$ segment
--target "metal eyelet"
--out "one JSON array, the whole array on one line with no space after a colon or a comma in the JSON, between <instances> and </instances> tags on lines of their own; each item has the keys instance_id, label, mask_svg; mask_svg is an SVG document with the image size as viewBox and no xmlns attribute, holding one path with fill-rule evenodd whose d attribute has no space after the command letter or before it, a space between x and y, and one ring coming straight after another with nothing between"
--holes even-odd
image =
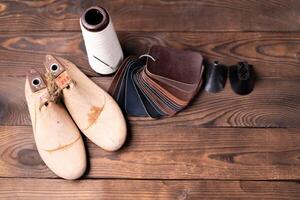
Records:
<instances>
[{"instance_id":1,"label":"metal eyelet","mask_svg":"<svg viewBox=\"0 0 300 200\"><path fill-rule=\"evenodd\" d=\"M51 72L55 72L54 73L58 71L59 69L59 65L55 63L53 63L50 67Z\"/></svg>"},{"instance_id":2,"label":"metal eyelet","mask_svg":"<svg viewBox=\"0 0 300 200\"><path fill-rule=\"evenodd\" d=\"M219 61L215 60L214 62L213 60L213 66L215 66L219 65Z\"/></svg>"},{"instance_id":3,"label":"metal eyelet","mask_svg":"<svg viewBox=\"0 0 300 200\"><path fill-rule=\"evenodd\" d=\"M36 87L40 86L42 82L40 78L36 78L32 79L32 80L31 84L35 87Z\"/></svg>"}]
</instances>

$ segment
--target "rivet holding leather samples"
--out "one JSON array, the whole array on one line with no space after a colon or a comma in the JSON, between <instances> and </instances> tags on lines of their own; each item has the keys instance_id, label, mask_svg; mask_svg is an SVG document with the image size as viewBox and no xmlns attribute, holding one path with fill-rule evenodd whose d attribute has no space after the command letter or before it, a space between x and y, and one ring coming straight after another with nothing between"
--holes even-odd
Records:
<instances>
[{"instance_id":1,"label":"rivet holding leather samples","mask_svg":"<svg viewBox=\"0 0 300 200\"><path fill-rule=\"evenodd\" d=\"M111 18L108 13L105 9L101 7L94 6L87 9L82 15L80 19L80 24L90 66L98 73L103 74L109 74L114 73L117 69L119 64L123 59L123 53L113 25Z\"/></svg>"}]
</instances>

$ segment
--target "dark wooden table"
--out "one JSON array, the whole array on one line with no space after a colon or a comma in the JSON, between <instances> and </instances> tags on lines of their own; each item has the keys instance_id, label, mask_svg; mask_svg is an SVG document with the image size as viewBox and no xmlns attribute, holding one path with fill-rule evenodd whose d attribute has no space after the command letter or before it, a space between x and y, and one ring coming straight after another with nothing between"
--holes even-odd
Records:
<instances>
[{"instance_id":1,"label":"dark wooden table","mask_svg":"<svg viewBox=\"0 0 300 200\"><path fill-rule=\"evenodd\" d=\"M196 1L180 0L140 0L124 1L120 0L86 1L82 0L66 1L27 1L1 0L0 6L0 199L7 199L109 199L233 199L237 198L254 199L300 199L300 95L300 0L295 0L219 0ZM107 89L112 77L100 77L92 71L88 64L79 24L80 12L92 5L101 5L107 8L110 12L124 50L126 54L142 54L150 45L157 44L198 51L209 61L216 59L223 63L230 65L242 60L246 60L255 66L258 78L255 90L249 96L239 96L234 94L228 81L224 91L217 94L211 94L201 91L189 107L174 117L161 120L154 120L143 118L129 118L129 137L124 148L115 153L105 152L88 141L86 143L90 159L88 173L79 181L67 181L57 178L44 164L37 152L34 141L31 124L24 97L24 79L26 71L33 66L41 70L45 54L59 55L72 61L101 86Z\"/></svg>"}]
</instances>

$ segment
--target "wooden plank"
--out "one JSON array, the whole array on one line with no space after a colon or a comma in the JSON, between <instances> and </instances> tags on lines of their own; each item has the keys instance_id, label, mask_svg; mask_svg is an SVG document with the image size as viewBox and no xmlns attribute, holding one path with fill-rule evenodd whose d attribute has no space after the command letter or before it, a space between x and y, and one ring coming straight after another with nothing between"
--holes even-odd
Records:
<instances>
[{"instance_id":1,"label":"wooden plank","mask_svg":"<svg viewBox=\"0 0 300 200\"><path fill-rule=\"evenodd\" d=\"M174 117L157 120L152 120L148 118L136 117L129 117L129 124L143 127L146 126L154 126L159 125L162 129L170 125L175 124L182 126L222 127L299 127L300 123L300 80L292 80L264 79L257 82L254 90L250 95L242 96L236 95L232 90L228 80L225 90L216 94L210 94L202 90L192 103L185 109ZM1 108L0 117L0 125L31 125L24 93L24 88L25 78L7 77L0 78L0 104ZM105 89L110 85L111 77L94 77L93 80Z\"/></svg>"},{"instance_id":2,"label":"wooden plank","mask_svg":"<svg viewBox=\"0 0 300 200\"><path fill-rule=\"evenodd\" d=\"M171 181L151 180L147 181L141 180L86 180L74 181L54 180L48 179L44 180L34 179L0 179L0 198L11 200L21 199L24 200L38 200L46 198L63 200L68 199L109 199L128 200L137 199L141 200L164 199L201 199L204 197L208 199L266 199L279 199L296 200L300 198L300 184L296 182L240 181Z\"/></svg>"},{"instance_id":3,"label":"wooden plank","mask_svg":"<svg viewBox=\"0 0 300 200\"><path fill-rule=\"evenodd\" d=\"M208 1L177 1L173 0L163 1L158 0L146 1L141 0L123 1L119 0L113 1L108 0L96 1L91 0L59 1L54 1L50 0L37 2L12 0L14 1L1 1L0 8L0 22L1 26L0 31L9 31L56 30L79 30L79 18L83 10L92 5L100 5L106 7L111 14L112 18L117 30L141 31L224 31L300 31L300 25L299 16L300 2L296 0L248 1L231 0L225 1L210 0Z\"/></svg>"},{"instance_id":4,"label":"wooden plank","mask_svg":"<svg viewBox=\"0 0 300 200\"><path fill-rule=\"evenodd\" d=\"M145 53L150 46L157 44L165 46L169 46L181 49L188 49L200 52L209 61L216 59L228 65L232 65L242 60L246 60L254 65L258 76L261 78L267 77L292 78L300 79L300 71L299 69L300 33L207 33L170 33L168 32L154 33L134 32L136 33L122 32L119 35L124 50L127 55L132 54L139 55ZM82 39L81 33L67 33L49 32L47 33L13 33L0 35L0 72L1 76L24 76L29 68L36 67L42 69L45 54L52 54L61 56L70 60L80 67L87 75L96 76L96 75L89 66L85 52L85 48Z\"/></svg>"},{"instance_id":5,"label":"wooden plank","mask_svg":"<svg viewBox=\"0 0 300 200\"><path fill-rule=\"evenodd\" d=\"M300 178L300 141L299 128L289 129L231 128L210 128L184 127L173 125L166 126L147 126L141 127L131 126L126 145L118 152L106 152L89 141L86 142L89 158L89 169L84 178L126 178L149 179L206 179L241 180L296 180ZM35 147L31 126L0 126L0 177L17 177L50 178L56 177L43 163Z\"/></svg>"}]
</instances>

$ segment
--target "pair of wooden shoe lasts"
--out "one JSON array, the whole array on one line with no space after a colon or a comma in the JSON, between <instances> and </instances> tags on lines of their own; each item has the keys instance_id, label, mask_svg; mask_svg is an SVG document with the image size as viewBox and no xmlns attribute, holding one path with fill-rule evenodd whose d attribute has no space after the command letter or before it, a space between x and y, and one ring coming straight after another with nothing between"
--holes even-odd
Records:
<instances>
[{"instance_id":1,"label":"pair of wooden shoe lasts","mask_svg":"<svg viewBox=\"0 0 300 200\"><path fill-rule=\"evenodd\" d=\"M36 144L39 154L47 166L57 175L65 179L76 179L82 176L86 169L86 154L84 144L81 136L80 131L98 146L108 151L116 151L122 146L126 138L126 124L122 113L117 104L110 95L94 83L87 77L72 63L62 58L47 55L44 63L47 71L53 79L45 81L44 77L34 70L30 70L26 78L25 89L25 94L30 114ZM56 102L52 100L56 94L49 91L55 87L60 92L65 108L60 100Z\"/></svg>"}]
</instances>

